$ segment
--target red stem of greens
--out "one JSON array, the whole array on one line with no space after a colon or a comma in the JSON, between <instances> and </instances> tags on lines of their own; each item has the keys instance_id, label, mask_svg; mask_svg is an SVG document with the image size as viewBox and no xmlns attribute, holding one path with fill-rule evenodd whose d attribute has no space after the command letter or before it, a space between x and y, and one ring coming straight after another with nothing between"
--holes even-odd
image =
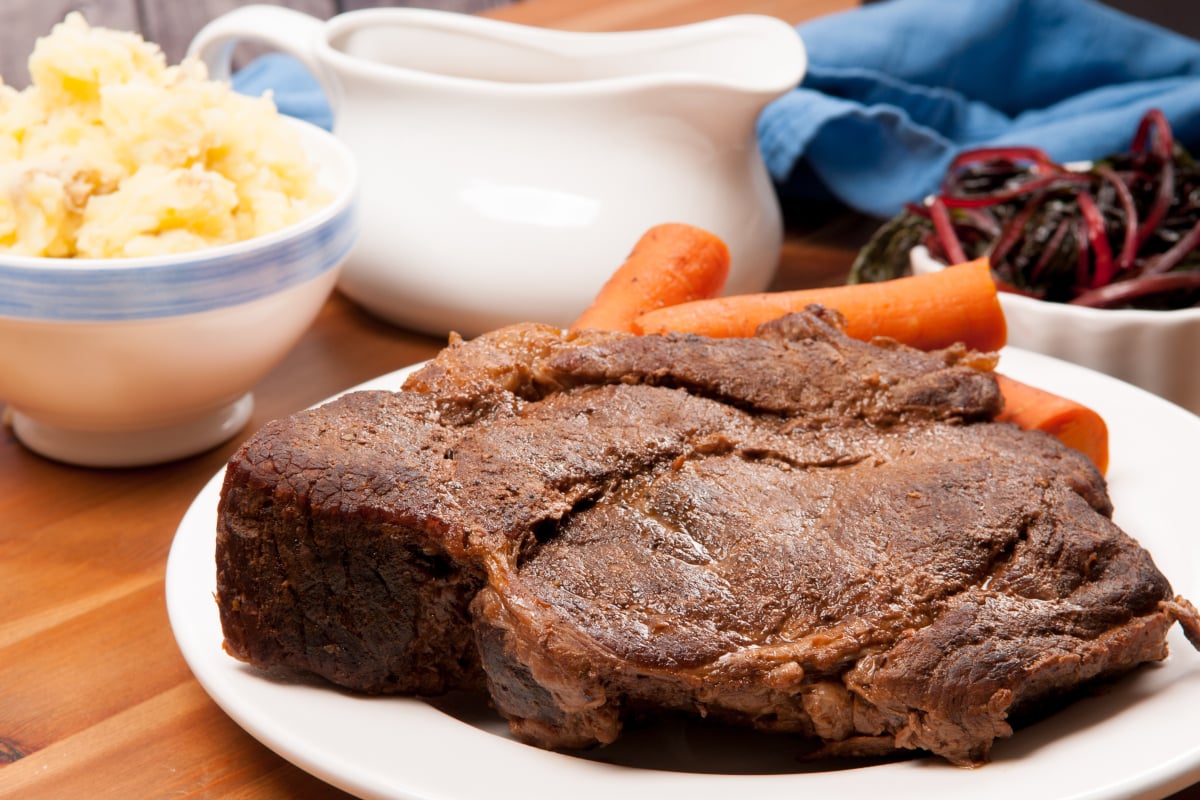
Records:
<instances>
[{"instance_id":1,"label":"red stem of greens","mask_svg":"<svg viewBox=\"0 0 1200 800\"><path fill-rule=\"evenodd\" d=\"M1077 257L1075 283L1076 287L1087 287L1090 281L1090 271L1089 249L1087 245L1087 227L1085 221L1077 218L1072 222L1075 236Z\"/></svg>"},{"instance_id":2,"label":"red stem of greens","mask_svg":"<svg viewBox=\"0 0 1200 800\"><path fill-rule=\"evenodd\" d=\"M933 224L946 255L951 265L963 263L967 260L946 206L939 198L935 198L930 205L930 213Z\"/></svg>"},{"instance_id":3,"label":"red stem of greens","mask_svg":"<svg viewBox=\"0 0 1200 800\"><path fill-rule=\"evenodd\" d=\"M1002 228L992 212L984 208L960 208L956 210L977 229L993 240L1000 235Z\"/></svg>"},{"instance_id":4,"label":"red stem of greens","mask_svg":"<svg viewBox=\"0 0 1200 800\"><path fill-rule=\"evenodd\" d=\"M1103 216L1090 193L1082 190L1077 196L1077 201L1086 225L1087 240L1092 250L1094 263L1091 279L1087 284L1091 289L1110 283L1116 274Z\"/></svg>"},{"instance_id":5,"label":"red stem of greens","mask_svg":"<svg viewBox=\"0 0 1200 800\"><path fill-rule=\"evenodd\" d=\"M1133 300L1165 292L1187 289L1200 289L1200 272L1178 272L1166 274L1148 276L1120 281L1084 292L1070 301L1071 304L1100 308L1108 307Z\"/></svg>"},{"instance_id":6,"label":"red stem of greens","mask_svg":"<svg viewBox=\"0 0 1200 800\"><path fill-rule=\"evenodd\" d=\"M1026 161L1034 163L1036 172L1057 172L1061 170L1043 150L1031 147L1011 146L1009 147L990 147L978 148L960 153L950 164L949 171L952 172L968 164L1004 159L1015 163Z\"/></svg>"},{"instance_id":7,"label":"red stem of greens","mask_svg":"<svg viewBox=\"0 0 1200 800\"><path fill-rule=\"evenodd\" d=\"M1120 173L1105 160L1084 171L1073 171L1053 162L1043 150L1031 147L987 147L962 152L952 160L941 192L920 206L909 205L909 211L932 221L925 243L951 264L967 260L963 241L990 241L989 255L997 281L1012 279L1034 296L1048 292L1041 282L1056 279L1048 273L1070 239L1077 255L1072 303L1105 307L1176 289L1200 287L1200 270L1186 260L1200 248L1200 221L1171 245L1167 233L1157 233L1164 224L1171 226L1170 237L1179 236L1177 220L1167 220L1176 202L1177 180L1190 181L1192 165L1183 166L1188 172L1177 175L1177 148L1166 116L1153 108L1140 121L1127 156L1113 159L1124 166ZM1051 200L1061 201L1068 216L1059 220L1034 261L1024 242L1038 209ZM990 174L996 189L963 189L962 173L978 163L985 166L971 183L976 187ZM1096 198L1109 199L1103 184L1111 184L1121 211L1110 208L1108 221ZM1031 264L1021 263L1022 276L1011 275L1013 254L1030 255ZM1154 249L1169 248L1155 256L1138 255L1157 232ZM1109 222L1123 227L1110 241ZM1138 209L1142 194L1152 193L1145 207ZM1050 220L1061 215L1056 205ZM1115 253L1116 236L1122 237Z\"/></svg>"},{"instance_id":8,"label":"red stem of greens","mask_svg":"<svg viewBox=\"0 0 1200 800\"><path fill-rule=\"evenodd\" d=\"M1181 262L1185 256L1200 245L1200 220L1195 225L1168 250L1150 261L1143 271L1143 275L1153 275L1167 273Z\"/></svg>"},{"instance_id":9,"label":"red stem of greens","mask_svg":"<svg viewBox=\"0 0 1200 800\"><path fill-rule=\"evenodd\" d=\"M1071 229L1070 220L1063 219L1058 225L1051 237L1046 243L1040 257L1030 272L1028 282L1030 286L1037 286L1044 270L1054 255L1061 246L1062 242Z\"/></svg>"},{"instance_id":10,"label":"red stem of greens","mask_svg":"<svg viewBox=\"0 0 1200 800\"><path fill-rule=\"evenodd\" d=\"M1158 159L1160 166L1158 181L1158 189L1153 204L1147 213L1138 235L1137 246L1139 247L1150 237L1162 222L1171 204L1175 194L1174 141L1170 127L1165 117L1159 109L1151 109L1144 116L1140 122L1131 146L1131 151L1147 156L1152 155ZM1151 141L1151 133L1156 134Z\"/></svg>"},{"instance_id":11,"label":"red stem of greens","mask_svg":"<svg viewBox=\"0 0 1200 800\"><path fill-rule=\"evenodd\" d=\"M1012 217L1004 227L1001 234L996 240L989 254L994 266L1002 262L1007 256L1012 247L1020 240L1029 219L1037 208L1046 198L1046 194L1042 193L1029 201Z\"/></svg>"},{"instance_id":12,"label":"red stem of greens","mask_svg":"<svg viewBox=\"0 0 1200 800\"><path fill-rule=\"evenodd\" d=\"M1173 158L1162 159L1158 180L1158 190L1153 203L1140 227L1138 242L1138 248L1155 232L1165 217L1173 200L1175 192L1175 171Z\"/></svg>"},{"instance_id":13,"label":"red stem of greens","mask_svg":"<svg viewBox=\"0 0 1200 800\"><path fill-rule=\"evenodd\" d=\"M1139 228L1136 207L1132 194L1127 186L1110 166L1101 164L1096 166L1095 170L1098 175L1112 184L1125 214L1125 236L1116 267L1118 271L1123 272L1132 269L1136 262Z\"/></svg>"},{"instance_id":14,"label":"red stem of greens","mask_svg":"<svg viewBox=\"0 0 1200 800\"><path fill-rule=\"evenodd\" d=\"M1006 190L985 196L941 195L940 199L950 208L982 207L996 205L1044 189L1054 188L1061 185L1077 184L1086 185L1091 182L1088 175L1063 171L1038 177Z\"/></svg>"},{"instance_id":15,"label":"red stem of greens","mask_svg":"<svg viewBox=\"0 0 1200 800\"><path fill-rule=\"evenodd\" d=\"M1135 153L1148 151L1149 136L1152 132L1157 134L1153 151L1159 158L1171 158L1174 142L1172 132L1164 114L1158 109L1150 109L1143 117L1137 129L1130 149Z\"/></svg>"}]
</instances>

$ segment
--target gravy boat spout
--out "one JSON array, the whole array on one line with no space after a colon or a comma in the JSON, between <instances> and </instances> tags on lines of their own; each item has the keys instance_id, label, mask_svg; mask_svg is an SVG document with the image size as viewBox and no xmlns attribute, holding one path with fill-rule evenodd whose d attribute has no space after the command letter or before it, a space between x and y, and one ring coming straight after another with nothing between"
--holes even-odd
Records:
<instances>
[{"instance_id":1,"label":"gravy boat spout","mask_svg":"<svg viewBox=\"0 0 1200 800\"><path fill-rule=\"evenodd\" d=\"M354 301L395 324L439 335L452 330L469 337L510 322L536 321L565 326L581 311L647 228L663 222L685 222L710 230L725 239L732 257L727 293L764 290L775 273L782 236L781 213L758 148L754 125L764 105L800 83L807 59L795 28L771 16L739 15L665 29L606 33L558 31L429 9L387 8L347 12L324 22L295 11L269 6L245 6L216 19L198 34L191 48L218 75L228 72L229 54L236 40L257 39L292 54L313 71L335 110L334 131L361 160L362 174L361 239L343 270L339 288Z\"/></svg>"}]
</instances>

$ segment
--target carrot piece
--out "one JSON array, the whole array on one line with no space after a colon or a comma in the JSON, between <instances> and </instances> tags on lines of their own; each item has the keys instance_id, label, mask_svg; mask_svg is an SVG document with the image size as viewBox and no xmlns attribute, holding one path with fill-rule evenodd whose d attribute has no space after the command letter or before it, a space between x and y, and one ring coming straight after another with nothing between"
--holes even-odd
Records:
<instances>
[{"instance_id":1,"label":"carrot piece","mask_svg":"<svg viewBox=\"0 0 1200 800\"><path fill-rule=\"evenodd\" d=\"M1109 460L1107 426L1100 414L1085 405L997 373L996 377L1004 400L1004 406L996 421L1010 422L1026 430L1040 430L1054 436L1067 445L1087 455L1102 473L1106 472Z\"/></svg>"},{"instance_id":2,"label":"carrot piece","mask_svg":"<svg viewBox=\"0 0 1200 800\"><path fill-rule=\"evenodd\" d=\"M690 332L714 337L753 336L760 324L817 303L839 310L847 321L847 335L864 341L882 335L920 349L933 350L961 342L976 350L995 351L1005 344L1008 329L986 257L936 272L886 281L820 288L728 296L680 304L644 313L634 321L634 333Z\"/></svg>"},{"instance_id":3,"label":"carrot piece","mask_svg":"<svg viewBox=\"0 0 1200 800\"><path fill-rule=\"evenodd\" d=\"M633 320L640 314L670 305L717 297L722 290L729 273L730 257L727 246L721 238L703 229L683 223L664 223L651 228L644 233L628 256L599 291L591 304L571 325L571 331L592 328L631 332Z\"/></svg>"}]
</instances>

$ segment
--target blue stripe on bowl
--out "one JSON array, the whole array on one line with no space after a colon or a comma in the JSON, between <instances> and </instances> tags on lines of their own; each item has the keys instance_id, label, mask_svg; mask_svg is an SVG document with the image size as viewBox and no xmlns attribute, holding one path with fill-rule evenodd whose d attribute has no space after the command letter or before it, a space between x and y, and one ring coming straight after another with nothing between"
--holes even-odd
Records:
<instances>
[{"instance_id":1,"label":"blue stripe on bowl","mask_svg":"<svg viewBox=\"0 0 1200 800\"><path fill-rule=\"evenodd\" d=\"M354 203L306 232L244 252L203 256L197 251L197 259L179 264L136 266L96 266L96 261L84 266L61 265L34 267L5 266L0 255L0 316L53 321L109 321L154 318L200 312L252 301L313 278L338 265L346 257L358 234Z\"/></svg>"}]
</instances>

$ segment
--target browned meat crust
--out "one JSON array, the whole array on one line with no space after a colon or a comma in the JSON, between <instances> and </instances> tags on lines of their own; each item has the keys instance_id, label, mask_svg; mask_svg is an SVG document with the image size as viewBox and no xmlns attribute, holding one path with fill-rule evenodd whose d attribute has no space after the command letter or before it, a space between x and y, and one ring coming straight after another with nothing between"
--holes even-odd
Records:
<instances>
[{"instance_id":1,"label":"browned meat crust","mask_svg":"<svg viewBox=\"0 0 1200 800\"><path fill-rule=\"evenodd\" d=\"M230 461L218 514L218 599L228 652L257 666L299 668L360 691L427 694L486 686L518 738L547 748L582 748L613 741L633 713L679 711L818 738L829 753L873 755L899 748L930 750L957 764L983 763L995 738L1010 735L1010 716L1087 682L1166 657L1165 631L1177 620L1196 643L1200 616L1170 588L1145 551L1113 524L1104 480L1086 458L1045 436L990 422L1001 402L988 357L957 348L927 355L889 342L859 343L842 336L837 314L816 309L767 325L754 340L564 333L537 325L514 326L450 348L411 377L402 393L362 392L265 427Z\"/></svg>"}]
</instances>

